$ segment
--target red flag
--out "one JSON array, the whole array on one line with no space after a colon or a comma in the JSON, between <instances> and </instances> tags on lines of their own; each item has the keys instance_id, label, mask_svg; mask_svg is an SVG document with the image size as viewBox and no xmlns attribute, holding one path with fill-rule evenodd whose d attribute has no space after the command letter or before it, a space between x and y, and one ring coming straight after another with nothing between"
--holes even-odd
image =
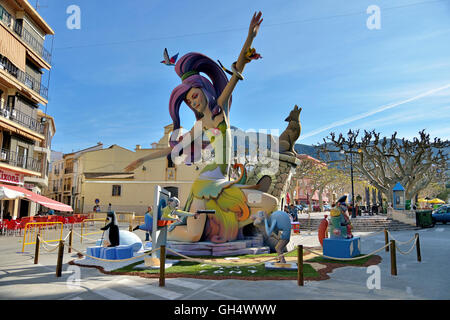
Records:
<instances>
[{"instance_id":1,"label":"red flag","mask_svg":"<svg viewBox=\"0 0 450 320\"><path fill-rule=\"evenodd\" d=\"M286 195L286 203L289 204L290 204L290 198L289 191Z\"/></svg>"}]
</instances>

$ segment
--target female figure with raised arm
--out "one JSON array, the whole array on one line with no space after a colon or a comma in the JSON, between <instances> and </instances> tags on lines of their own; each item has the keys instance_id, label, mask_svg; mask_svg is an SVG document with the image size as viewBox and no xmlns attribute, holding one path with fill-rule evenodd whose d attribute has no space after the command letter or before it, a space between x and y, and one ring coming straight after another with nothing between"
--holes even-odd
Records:
<instances>
[{"instance_id":1,"label":"female figure with raised arm","mask_svg":"<svg viewBox=\"0 0 450 320\"><path fill-rule=\"evenodd\" d=\"M257 186L246 186L241 179L233 181L229 180L229 168L231 156L231 136L229 118L232 93L238 81L243 79L242 73L246 64L258 56L251 47L252 43L258 32L262 20L260 12L254 14L251 21L247 38L237 60L232 67L233 72L229 82L223 69L215 62L206 56L199 53L189 53L180 58L175 67L176 72L183 82L173 90L169 102L169 110L174 127L169 148L134 161L125 169L130 172L148 160L163 156L179 156L181 149L179 144L182 140L183 145L192 144L195 137L194 129L199 128L206 133L214 150L215 158L214 162L205 166L193 184L190 195L184 208L185 211L195 212L199 210L215 210L215 214L188 217L186 225L179 225L168 233L168 239L172 240L196 242L202 240L217 242L237 240L239 228L251 223L250 213L259 211L274 212L278 204L278 200L269 194L256 190ZM179 114L181 102L185 102L194 113L197 121L189 133L178 139L178 132L181 125ZM199 161L198 154L194 152L188 155L187 162ZM199 74L206 74L209 79Z\"/></svg>"}]
</instances>

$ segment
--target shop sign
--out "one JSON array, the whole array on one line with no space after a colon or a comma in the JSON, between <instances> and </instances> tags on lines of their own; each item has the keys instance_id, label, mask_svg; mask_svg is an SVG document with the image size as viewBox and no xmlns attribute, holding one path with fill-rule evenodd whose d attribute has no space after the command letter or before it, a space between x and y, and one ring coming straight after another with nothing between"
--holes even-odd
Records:
<instances>
[{"instance_id":1,"label":"shop sign","mask_svg":"<svg viewBox=\"0 0 450 320\"><path fill-rule=\"evenodd\" d=\"M13 184L22 185L24 184L24 175L10 171L2 169L0 169L0 182L4 182Z\"/></svg>"}]
</instances>

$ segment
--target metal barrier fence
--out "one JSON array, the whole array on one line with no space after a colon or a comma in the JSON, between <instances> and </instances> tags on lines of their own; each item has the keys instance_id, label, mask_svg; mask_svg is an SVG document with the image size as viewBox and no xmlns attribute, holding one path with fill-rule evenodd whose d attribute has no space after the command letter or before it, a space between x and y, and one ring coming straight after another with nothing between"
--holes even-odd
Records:
<instances>
[{"instance_id":1,"label":"metal barrier fence","mask_svg":"<svg viewBox=\"0 0 450 320\"><path fill-rule=\"evenodd\" d=\"M145 222L145 216L134 216L133 219L130 220L130 226L134 227L133 228L138 225L144 224Z\"/></svg>"},{"instance_id":2,"label":"metal barrier fence","mask_svg":"<svg viewBox=\"0 0 450 320\"><path fill-rule=\"evenodd\" d=\"M129 212L119 211L115 211L116 216L117 218L117 222L120 223L126 223L130 224L133 220L135 217L135 212Z\"/></svg>"},{"instance_id":3,"label":"metal barrier fence","mask_svg":"<svg viewBox=\"0 0 450 320\"><path fill-rule=\"evenodd\" d=\"M25 225L23 240L22 251L23 253L26 245L31 245L36 243L36 238L37 234L40 234L42 239L45 239L46 242L58 242L62 239L63 231L63 222L30 222ZM59 238L55 239L48 239L48 237L51 237L51 230L54 230L58 234L57 226L60 226Z\"/></svg>"},{"instance_id":4,"label":"metal barrier fence","mask_svg":"<svg viewBox=\"0 0 450 320\"><path fill-rule=\"evenodd\" d=\"M85 230L86 232L85 224L92 221L95 226L95 222L105 222L108 220L106 219L86 219L81 222L81 234L80 241L82 244L83 238L83 237L87 235L100 234L104 232L102 231L100 231L84 233Z\"/></svg>"}]
</instances>

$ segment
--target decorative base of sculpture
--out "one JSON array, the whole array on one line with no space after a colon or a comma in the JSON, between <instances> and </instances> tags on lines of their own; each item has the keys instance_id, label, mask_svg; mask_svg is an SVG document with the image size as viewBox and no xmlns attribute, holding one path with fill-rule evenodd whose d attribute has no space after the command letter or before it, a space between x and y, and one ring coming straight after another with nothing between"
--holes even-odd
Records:
<instances>
[{"instance_id":1,"label":"decorative base of sculpture","mask_svg":"<svg viewBox=\"0 0 450 320\"><path fill-rule=\"evenodd\" d=\"M262 237L254 237L244 240L240 240L223 243L201 242L192 243L188 242L167 241L167 247L180 253L189 256L217 256L219 257L236 255L255 254L265 254L270 253L270 248L263 245L263 241ZM146 243L146 250L151 247L151 243ZM169 252L167 254L175 255Z\"/></svg>"},{"instance_id":2,"label":"decorative base of sculpture","mask_svg":"<svg viewBox=\"0 0 450 320\"><path fill-rule=\"evenodd\" d=\"M352 258L357 256L361 254L361 242L360 237L355 237L350 239L328 238L323 239L323 255L338 258Z\"/></svg>"},{"instance_id":3,"label":"decorative base of sculpture","mask_svg":"<svg viewBox=\"0 0 450 320\"><path fill-rule=\"evenodd\" d=\"M109 247L95 246L87 248L87 255L89 255L98 258L110 260L118 260L132 258L134 253L133 246L131 245L120 245L115 247Z\"/></svg>"},{"instance_id":4,"label":"decorative base of sculpture","mask_svg":"<svg viewBox=\"0 0 450 320\"><path fill-rule=\"evenodd\" d=\"M297 263L288 263L290 262L284 263L270 262L266 262L265 265L265 269L268 270L298 270Z\"/></svg>"}]
</instances>

